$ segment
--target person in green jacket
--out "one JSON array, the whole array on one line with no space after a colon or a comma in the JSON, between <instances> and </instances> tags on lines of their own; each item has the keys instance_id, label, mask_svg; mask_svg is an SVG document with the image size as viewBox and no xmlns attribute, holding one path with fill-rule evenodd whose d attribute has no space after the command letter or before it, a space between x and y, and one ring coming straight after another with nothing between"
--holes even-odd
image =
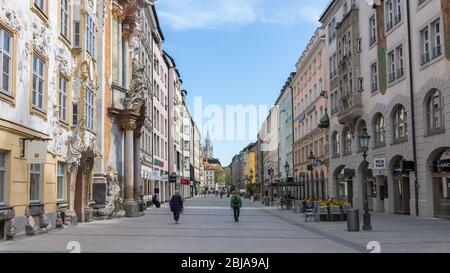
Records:
<instances>
[{"instance_id":1,"label":"person in green jacket","mask_svg":"<svg viewBox=\"0 0 450 273\"><path fill-rule=\"evenodd\" d=\"M234 216L235 222L239 222L240 210L241 207L242 209L242 200L239 193L235 191L234 193L233 191L233 195L231 198L230 202L230 206L233 210L234 212Z\"/></svg>"}]
</instances>

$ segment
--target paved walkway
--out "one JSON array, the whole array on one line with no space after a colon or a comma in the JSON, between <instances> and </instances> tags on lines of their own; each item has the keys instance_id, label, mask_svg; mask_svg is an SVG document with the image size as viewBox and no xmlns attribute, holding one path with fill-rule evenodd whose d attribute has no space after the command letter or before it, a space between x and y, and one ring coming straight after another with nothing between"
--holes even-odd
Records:
<instances>
[{"instance_id":1,"label":"paved walkway","mask_svg":"<svg viewBox=\"0 0 450 273\"><path fill-rule=\"evenodd\" d=\"M33 237L23 237L14 241L0 242L0 252L69 252L66 245L72 241L78 242L82 252L117 252L210 253L257 253L276 252L295 253L368 252L366 246L369 241L378 241L381 245L381 252L450 252L450 221L435 219L427 219L405 216L377 214L373 216L374 232L346 232L346 223L324 223L304 222L303 214L297 214L292 211L280 211L274 208L265 207L259 202L252 202L245 200L239 224L234 222L232 212L228 207L229 198L212 197L201 197L188 200L179 225L174 224L170 210L166 207L148 210L145 216L131 219L127 218L99 221L91 223L81 223L77 226L61 230L54 230L46 234Z\"/></svg>"}]
</instances>

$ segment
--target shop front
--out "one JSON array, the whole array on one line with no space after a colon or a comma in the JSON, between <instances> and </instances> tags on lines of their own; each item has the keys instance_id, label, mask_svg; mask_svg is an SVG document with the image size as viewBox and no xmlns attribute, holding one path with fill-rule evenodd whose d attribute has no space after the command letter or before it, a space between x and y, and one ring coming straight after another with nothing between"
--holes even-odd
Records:
<instances>
[{"instance_id":1,"label":"shop front","mask_svg":"<svg viewBox=\"0 0 450 273\"><path fill-rule=\"evenodd\" d=\"M435 159L432 166L432 182L434 206L434 216L441 218L450 218L450 149L443 153L438 156Z\"/></svg>"},{"instance_id":2,"label":"shop front","mask_svg":"<svg viewBox=\"0 0 450 273\"><path fill-rule=\"evenodd\" d=\"M392 171L393 177L393 184L394 206L394 212L397 214L410 214L410 201L411 197L410 184L410 171L407 166L411 165L409 161L405 161L403 157L399 156L393 159L393 167Z\"/></svg>"},{"instance_id":3,"label":"shop front","mask_svg":"<svg viewBox=\"0 0 450 273\"><path fill-rule=\"evenodd\" d=\"M342 167L341 171L337 172L337 174L335 178L337 189L337 198L342 199L340 200L348 201L353 207L353 179L355 176L355 170L350 168L344 167Z\"/></svg>"}]
</instances>

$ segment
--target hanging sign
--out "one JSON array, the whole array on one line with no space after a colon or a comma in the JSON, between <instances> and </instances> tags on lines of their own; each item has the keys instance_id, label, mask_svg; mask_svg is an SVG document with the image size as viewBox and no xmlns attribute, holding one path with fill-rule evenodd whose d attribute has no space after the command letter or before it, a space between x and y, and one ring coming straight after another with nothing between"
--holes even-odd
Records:
<instances>
[{"instance_id":1,"label":"hanging sign","mask_svg":"<svg viewBox=\"0 0 450 273\"><path fill-rule=\"evenodd\" d=\"M156 170L152 171L151 175L151 179L154 180L158 181L162 179L161 178L160 171Z\"/></svg>"},{"instance_id":2,"label":"hanging sign","mask_svg":"<svg viewBox=\"0 0 450 273\"><path fill-rule=\"evenodd\" d=\"M46 162L47 146L47 142L43 141L28 141L26 144L26 154L27 162L30 164L45 164Z\"/></svg>"},{"instance_id":3,"label":"hanging sign","mask_svg":"<svg viewBox=\"0 0 450 273\"><path fill-rule=\"evenodd\" d=\"M434 168L438 171L437 172L441 173L446 172L450 172L450 159L445 160L437 161L435 164L436 167Z\"/></svg>"},{"instance_id":4,"label":"hanging sign","mask_svg":"<svg viewBox=\"0 0 450 273\"><path fill-rule=\"evenodd\" d=\"M374 158L374 169L377 170L385 170L386 168L386 160L385 158L377 157L379 158Z\"/></svg>"},{"instance_id":5,"label":"hanging sign","mask_svg":"<svg viewBox=\"0 0 450 273\"><path fill-rule=\"evenodd\" d=\"M188 179L181 179L181 184L184 185L190 185L190 180Z\"/></svg>"}]
</instances>

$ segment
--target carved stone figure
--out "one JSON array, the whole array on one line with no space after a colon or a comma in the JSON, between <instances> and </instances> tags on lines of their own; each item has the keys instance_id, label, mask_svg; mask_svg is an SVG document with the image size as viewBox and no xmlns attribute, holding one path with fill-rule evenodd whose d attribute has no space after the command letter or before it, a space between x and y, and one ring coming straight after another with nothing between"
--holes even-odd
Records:
<instances>
[{"instance_id":1,"label":"carved stone figure","mask_svg":"<svg viewBox=\"0 0 450 273\"><path fill-rule=\"evenodd\" d=\"M16 228L14 220L14 218L6 221L5 225L6 237L7 240L13 240L16 234Z\"/></svg>"},{"instance_id":2,"label":"carved stone figure","mask_svg":"<svg viewBox=\"0 0 450 273\"><path fill-rule=\"evenodd\" d=\"M117 171L115 171L110 166L107 170L106 176L108 189L108 196L106 200L106 204L104 208L97 210L97 216L109 218L118 217L124 217L124 212L122 208L122 203L123 201L121 197L121 189L119 184Z\"/></svg>"},{"instance_id":3,"label":"carved stone figure","mask_svg":"<svg viewBox=\"0 0 450 273\"><path fill-rule=\"evenodd\" d=\"M81 152L83 148L82 146L82 142L80 136L79 129L77 129L77 130L73 132L71 137L68 138L67 143L68 148L67 150L68 156L67 156L69 164L70 163L79 163L79 161L81 157Z\"/></svg>"},{"instance_id":4,"label":"carved stone figure","mask_svg":"<svg viewBox=\"0 0 450 273\"><path fill-rule=\"evenodd\" d=\"M27 218L27 222L25 228L26 234L29 235L35 235L37 233L38 229L35 223L33 216L29 215Z\"/></svg>"},{"instance_id":5,"label":"carved stone figure","mask_svg":"<svg viewBox=\"0 0 450 273\"><path fill-rule=\"evenodd\" d=\"M144 76L144 71L145 67L141 65L137 59L133 59L133 63L132 68L133 70L131 86L130 90L126 93L125 104L125 108L132 109L140 106L144 101L145 92L148 88Z\"/></svg>"},{"instance_id":6,"label":"carved stone figure","mask_svg":"<svg viewBox=\"0 0 450 273\"><path fill-rule=\"evenodd\" d=\"M50 222L48 216L44 213L40 215L40 228L43 229L47 228L50 224Z\"/></svg>"}]
</instances>

